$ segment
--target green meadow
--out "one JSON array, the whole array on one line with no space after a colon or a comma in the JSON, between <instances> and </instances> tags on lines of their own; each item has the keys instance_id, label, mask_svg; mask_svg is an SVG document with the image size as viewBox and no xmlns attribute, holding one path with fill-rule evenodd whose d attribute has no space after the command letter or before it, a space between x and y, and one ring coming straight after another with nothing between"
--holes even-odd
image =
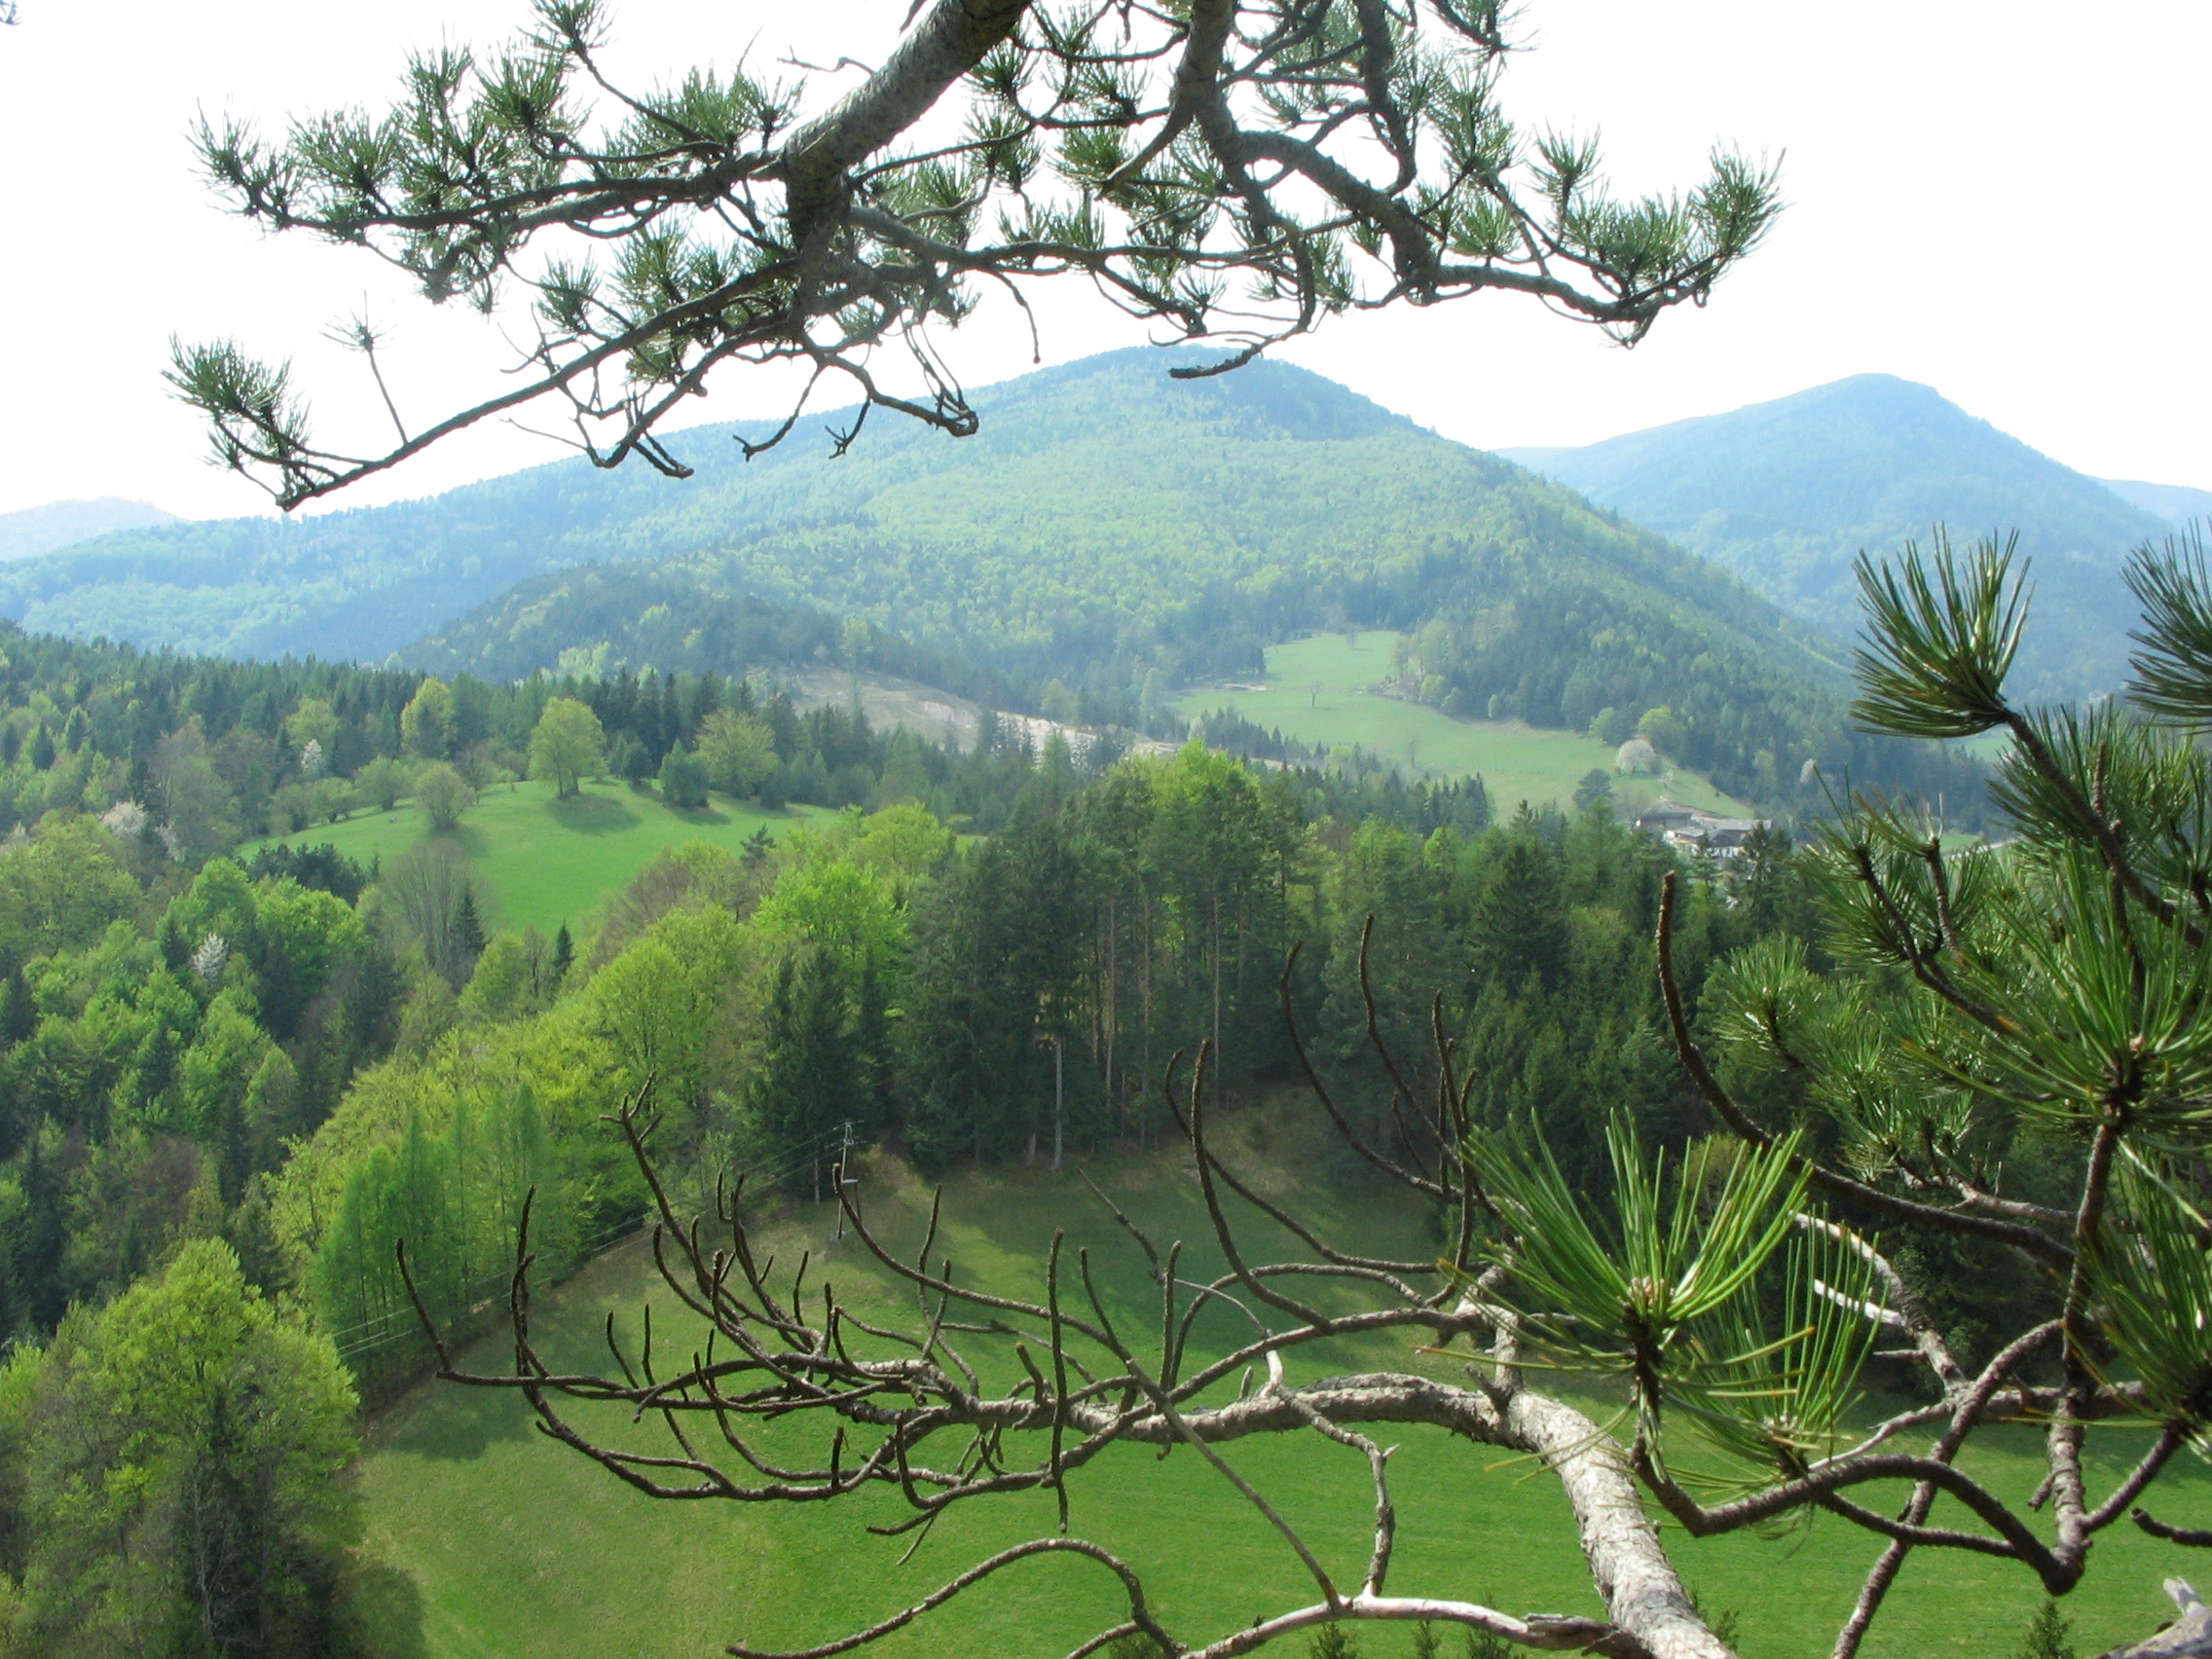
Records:
<instances>
[{"instance_id":1,"label":"green meadow","mask_svg":"<svg viewBox=\"0 0 2212 1659\"><path fill-rule=\"evenodd\" d=\"M1355 745L1416 772L1444 777L1481 773L1496 809L1507 814L1519 803L1568 802L1581 779L1594 768L1611 771L1615 750L1583 733L1534 728L1518 721L1464 720L1375 689L1388 676L1396 633L1374 630L1353 635L1319 635L1268 648L1266 682L1196 687L1177 700L1177 712L1189 719L1223 708L1300 742L1327 747ZM1725 796L1694 772L1672 772L1661 778L1614 778L1614 793L1625 812L1640 810L1663 794L1699 808L1747 816L1751 810Z\"/></svg>"},{"instance_id":2,"label":"green meadow","mask_svg":"<svg viewBox=\"0 0 2212 1659\"><path fill-rule=\"evenodd\" d=\"M665 805L657 794L605 782L586 782L576 797L557 800L549 784L526 782L494 787L447 835L465 850L497 898L496 920L509 927L535 926L546 932L579 919L665 846L703 840L734 850L760 828L778 836L794 825L832 816L827 808L800 806L767 814L717 795L703 810L678 810ZM373 810L282 838L299 845L329 843L366 866L374 858L390 859L432 833L420 810L405 801L389 813ZM250 858L258 843L240 849Z\"/></svg>"},{"instance_id":3,"label":"green meadow","mask_svg":"<svg viewBox=\"0 0 2212 1659\"><path fill-rule=\"evenodd\" d=\"M907 1513L893 1495L804 1507L650 1500L535 1430L523 1401L508 1393L428 1383L382 1416L356 1473L366 1504L363 1567L391 1654L412 1659L505 1659L529 1653L705 1657L734 1641L786 1649L828 1641L907 1604L989 1551L1056 1528L1049 1497L988 1500L947 1513L923 1543L867 1531ZM1071 1532L1106 1545L1140 1567L1169 1627L1194 1643L1311 1598L1313 1588L1276 1535L1222 1479L1190 1455L1123 1447L1070 1479ZM1518 1612L1599 1611L1559 1487L1542 1469L1429 1429L1410 1429L1390 1464L1400 1522L1392 1589L1483 1599ZM963 1281L1041 1296L1039 1262L1055 1226L1091 1250L1104 1301L1124 1332L1157 1326L1159 1306L1135 1248L1075 1176L1017 1168L960 1173L948 1182L940 1242ZM1802 1659L1826 1652L1879 1541L1825 1516L1780 1532L1694 1542L1669 1530L1677 1561L1708 1609L1737 1611L1746 1659ZM1088 1564L1051 1561L1018 1565L873 1649L889 1659L1062 1654L1118 1616L1114 1583ZM2042 1594L2025 1569L1978 1556L1922 1550L1910 1561L1865 1651L1869 1659L2009 1659ZM1295 1204L1336 1241L1396 1253L1427 1250L1419 1220L1314 1135L1305 1110L1288 1105L1223 1121L1229 1155L1273 1198ZM1256 1437L1224 1450L1346 1582L1355 1581L1371 1541L1372 1493L1362 1458L1316 1436ZM606 1318L634 1345L649 1303L663 1365L691 1347L673 1297L652 1271L648 1244L633 1238L542 1298L533 1328L552 1368L607 1366ZM2144 1635L2162 1617L2161 1579L2191 1567L2184 1552L2121 1525L2101 1538L2089 1581L2066 1603L2082 1653ZM785 1275L810 1251L809 1282L825 1279L870 1320L914 1320L913 1298L821 1212L801 1203L761 1230ZM1156 1237L1189 1239L1185 1274L1209 1275L1220 1265L1186 1159L1174 1153L1095 1161L1089 1173ZM912 1251L929 1195L903 1165L879 1158L868 1170L863 1200L887 1245ZM1373 1368L1454 1370L1401 1339L1327 1345L1290 1357L1291 1381ZM2034 1435L2007 1430L1976 1444L1966 1465L2014 1500L2026 1497L2041 1471ZM2156 1495L2160 1515L2187 1526L2212 1523L2212 1479L2192 1459ZM2111 1428L2092 1439L2093 1487L2104 1491L2145 1441L2140 1431ZM1354 1633L1366 1659L1405 1659L1412 1630L1369 1625ZM818 1457L809 1428L786 1423L759 1432L770 1453ZM577 1408L572 1420L603 1437L645 1435L622 1414ZM1261 1257L1288 1242L1252 1212L1239 1214L1245 1244ZM512 1344L493 1334L467 1353L485 1371L511 1365ZM1226 1323L1201 1334L1217 1352L1237 1334ZM1007 1357L969 1350L989 1374ZM1901 1491L1861 1494L1883 1507Z\"/></svg>"}]
</instances>

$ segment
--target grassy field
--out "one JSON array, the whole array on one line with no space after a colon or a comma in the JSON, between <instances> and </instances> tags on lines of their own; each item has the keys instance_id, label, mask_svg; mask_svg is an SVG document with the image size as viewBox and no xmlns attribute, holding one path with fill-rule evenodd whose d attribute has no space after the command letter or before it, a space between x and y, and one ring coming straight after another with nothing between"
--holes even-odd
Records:
<instances>
[{"instance_id":1,"label":"grassy field","mask_svg":"<svg viewBox=\"0 0 2212 1659\"><path fill-rule=\"evenodd\" d=\"M534 1652L703 1659L733 1641L785 1648L829 1640L908 1604L990 1549L1053 1530L1051 1500L988 1502L949 1513L908 1564L898 1560L911 1540L870 1536L863 1525L903 1513L895 1503L782 1507L651 1501L534 1431L519 1398L435 1384L403 1399L378 1422L356 1476L366 1502L365 1557L394 1659L505 1659ZM1393 1589L1478 1597L1518 1611L1599 1611L1556 1481L1494 1451L1414 1429L1391 1463L1400 1526ZM1258 1516L1197 1458L1125 1449L1070 1480L1074 1532L1112 1547L1144 1570L1162 1616L1189 1641L1310 1599L1311 1584ZM1784 1536L1670 1541L1708 1609L1737 1609L1746 1659L1806 1659L1826 1651L1878 1542L1826 1517ZM963 1280L1037 1291L1037 1262L1056 1224L1092 1248L1119 1323L1140 1331L1159 1315L1135 1250L1075 1179L1014 1169L955 1177L940 1240ZM901 1658L1058 1655L1115 1617L1111 1582L1088 1565L1024 1564L874 1649ZM1869 1659L2008 1659L2042 1595L2025 1569L1977 1556L1922 1550L1909 1564L1866 1650ZM1395 1254L1426 1250L1414 1220L1301 1127L1246 1112L1221 1125L1236 1161L1338 1238ZM1315 1437L1256 1437L1226 1450L1347 1581L1367 1556L1372 1495L1359 1458ZM634 1341L642 1304L655 1305L663 1354L679 1349L673 1301L636 1241L601 1260L541 1303L533 1328L553 1367L607 1365L601 1331L608 1311ZM2162 1615L2161 1578L2189 1567L2185 1552L2120 1526L2101 1537L2089 1582L2067 1602L2083 1653L2148 1633ZM850 1240L831 1240L824 1217L801 1212L772 1230L784 1272L808 1247L816 1274L874 1316L912 1323L912 1305ZM1175 1155L1099 1161L1091 1171L1123 1207L1161 1237L1208 1237L1192 1178ZM1293 1382L1356 1369L1438 1366L1399 1339L1313 1349L1289 1361ZM897 1165L871 1169L865 1199L886 1238L912 1246L928 1196ZM2026 1433L1996 1437L1966 1461L2015 1500L2036 1485L2036 1442ZM2159 1514L2182 1525L2212 1522L2212 1481L2190 1459L2157 1494ZM2105 1490L2144 1437L2113 1429L2092 1440L2095 1490ZM1404 1659L1411 1630L1370 1626L1355 1633L1366 1659ZM495 1370L512 1359L496 1337L473 1349L474 1364ZM1214 1272L1214 1250L1198 1247L1184 1257L1192 1277ZM579 1412L586 1427L620 1436L626 1425ZM799 1452L796 1431L768 1437L772 1450ZM1249 1242L1272 1245L1267 1225L1250 1217Z\"/></svg>"},{"instance_id":2,"label":"grassy field","mask_svg":"<svg viewBox=\"0 0 2212 1659\"><path fill-rule=\"evenodd\" d=\"M526 782L490 790L450 834L467 853L496 895L498 922L516 928L534 925L549 933L564 922L574 922L606 896L620 889L654 853L666 846L702 839L734 850L760 827L778 835L792 825L829 816L828 809L802 806L766 814L717 796L708 808L682 812L625 785L586 782L577 797L556 800L549 784ZM388 860L431 833L422 814L407 802L388 813L370 811L282 838L297 844L329 843L365 866L377 855ZM259 843L240 849L249 858Z\"/></svg>"},{"instance_id":3,"label":"grassy field","mask_svg":"<svg viewBox=\"0 0 2212 1659\"><path fill-rule=\"evenodd\" d=\"M1433 777L1481 773L1496 809L1505 814L1519 803L1567 802L1580 779L1595 767L1610 771L1615 750L1584 734L1535 728L1517 721L1468 721L1373 689L1389 672L1394 632L1317 636L1268 648L1265 686L1199 686L1182 695L1176 711L1188 719L1226 707L1248 719L1302 742L1324 746L1354 745ZM1748 816L1749 809L1721 794L1700 776L1682 771L1660 779L1615 778L1614 791L1625 811L1638 811L1662 794L1703 809Z\"/></svg>"}]
</instances>

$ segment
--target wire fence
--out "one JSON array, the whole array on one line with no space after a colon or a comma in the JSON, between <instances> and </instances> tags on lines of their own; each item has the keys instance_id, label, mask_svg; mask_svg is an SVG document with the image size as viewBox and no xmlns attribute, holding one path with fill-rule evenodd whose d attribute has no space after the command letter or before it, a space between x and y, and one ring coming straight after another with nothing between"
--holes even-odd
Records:
<instances>
[{"instance_id":1,"label":"wire fence","mask_svg":"<svg viewBox=\"0 0 2212 1659\"><path fill-rule=\"evenodd\" d=\"M339 1357L360 1374L369 1368L368 1362L396 1344L422 1340L421 1317L409 1302L330 1334ZM863 1149L866 1143L853 1135L848 1125L841 1124L802 1144L780 1161L728 1171L725 1178L781 1182L812 1166L820 1166L827 1154L841 1159ZM465 1312L445 1335L453 1337L498 1305L512 1282L513 1269L510 1264L464 1282L461 1299ZM646 1230L654 1219L649 1211L622 1219L578 1243L569 1272L574 1272Z\"/></svg>"}]
</instances>

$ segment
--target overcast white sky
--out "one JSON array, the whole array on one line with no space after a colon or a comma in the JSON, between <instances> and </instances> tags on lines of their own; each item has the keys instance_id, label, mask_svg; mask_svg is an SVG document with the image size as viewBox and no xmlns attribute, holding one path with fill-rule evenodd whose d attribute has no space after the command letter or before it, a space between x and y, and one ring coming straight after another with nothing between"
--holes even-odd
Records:
<instances>
[{"instance_id":1,"label":"overcast white sky","mask_svg":"<svg viewBox=\"0 0 2212 1659\"><path fill-rule=\"evenodd\" d=\"M1757 0L1527 0L1506 102L1524 125L1603 126L1614 177L1638 187L1694 182L1712 140L1786 156L1788 212L1769 243L1699 314L1671 314L1634 353L1507 296L1332 324L1283 353L1473 445L1576 444L1873 370L1919 380L2061 461L2095 474L2212 487L2212 352L2196 294L2212 256L2203 73L2212 59L2212 8L2197 0L2110 0L2094 8L2029 0L1865 0L1850 7ZM363 408L350 361L317 342L321 329L366 303L392 330L403 402L419 417L469 398L505 357L498 334L468 313L445 316L412 300L369 256L265 238L222 212L193 171L185 134L201 107L280 123L288 113L384 97L412 45L499 39L525 18L523 0L20 0L21 24L0 32L0 153L15 198L0 249L0 511L96 494L141 497L192 517L266 510L259 494L204 464L202 432L161 384L168 336L234 336L263 355L296 355L320 407L341 418ZM907 0L615 0L617 65L644 79L703 59L878 49ZM336 504L420 495L560 453L513 431L474 436ZM1118 314L1072 291L1046 307L1045 357L1055 362L1142 338ZM946 343L971 387L1027 368L1028 334L1001 308ZM698 412L702 420L766 413L774 397L736 370Z\"/></svg>"}]
</instances>

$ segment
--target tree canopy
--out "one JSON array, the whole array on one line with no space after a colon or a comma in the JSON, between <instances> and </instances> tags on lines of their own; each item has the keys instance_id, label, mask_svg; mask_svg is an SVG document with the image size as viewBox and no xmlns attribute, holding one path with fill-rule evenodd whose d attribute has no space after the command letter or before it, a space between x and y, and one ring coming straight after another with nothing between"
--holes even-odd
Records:
<instances>
[{"instance_id":1,"label":"tree canopy","mask_svg":"<svg viewBox=\"0 0 2212 1659\"><path fill-rule=\"evenodd\" d=\"M558 795L576 794L579 781L600 763L605 740L600 720L590 708L571 697L549 698L530 738L530 765L532 777L553 781Z\"/></svg>"}]
</instances>

